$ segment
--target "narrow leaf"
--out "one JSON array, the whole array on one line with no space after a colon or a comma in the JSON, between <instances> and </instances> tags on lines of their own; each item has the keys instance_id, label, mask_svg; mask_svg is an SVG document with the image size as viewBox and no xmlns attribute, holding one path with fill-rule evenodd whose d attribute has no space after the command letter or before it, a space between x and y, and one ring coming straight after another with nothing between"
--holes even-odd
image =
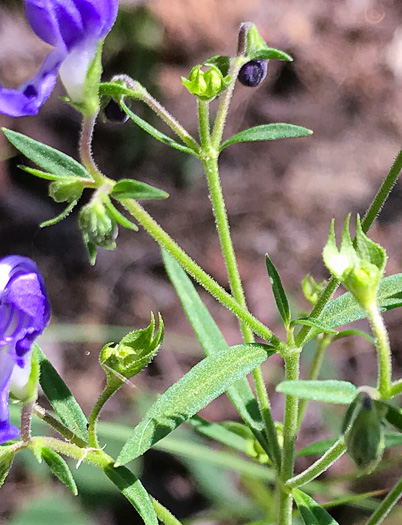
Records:
<instances>
[{"instance_id":1,"label":"narrow leaf","mask_svg":"<svg viewBox=\"0 0 402 525\"><path fill-rule=\"evenodd\" d=\"M288 327L290 322L291 316L289 305L286 294L283 287L280 277L268 254L265 255L266 261L266 265L269 278L272 288L277 307L286 327Z\"/></svg>"},{"instance_id":2,"label":"narrow leaf","mask_svg":"<svg viewBox=\"0 0 402 525\"><path fill-rule=\"evenodd\" d=\"M402 432L402 409L397 408L391 405L387 404L388 409L386 414L385 417L389 423Z\"/></svg>"},{"instance_id":3,"label":"narrow leaf","mask_svg":"<svg viewBox=\"0 0 402 525\"><path fill-rule=\"evenodd\" d=\"M200 433L217 441L242 452L245 452L246 448L246 439L228 428L225 424L217 423L211 423L196 415L189 419L188 423ZM249 427L244 427L249 432L252 437L253 435L248 428Z\"/></svg>"},{"instance_id":4,"label":"narrow leaf","mask_svg":"<svg viewBox=\"0 0 402 525\"><path fill-rule=\"evenodd\" d=\"M261 344L249 344L227 348L213 355L208 356L195 366L184 376L167 390L150 408L144 418L135 428L130 438L124 446L115 464L122 465L143 454L157 442L198 412L226 390L236 381L247 374L273 354L272 350Z\"/></svg>"},{"instance_id":5,"label":"narrow leaf","mask_svg":"<svg viewBox=\"0 0 402 525\"><path fill-rule=\"evenodd\" d=\"M315 502L312 498L303 492L295 488L292 493L305 525L339 525L329 513Z\"/></svg>"},{"instance_id":6,"label":"narrow leaf","mask_svg":"<svg viewBox=\"0 0 402 525\"><path fill-rule=\"evenodd\" d=\"M229 146L236 143L243 142L265 141L282 139L287 138L295 138L312 135L310 134L314 133L310 130L300 126L284 123L277 123L273 124L266 124L253 127L238 133L223 143L220 148L220 151Z\"/></svg>"},{"instance_id":7,"label":"narrow leaf","mask_svg":"<svg viewBox=\"0 0 402 525\"><path fill-rule=\"evenodd\" d=\"M80 177L86 179L91 179L91 177L83 166L72 158L65 154L57 150L28 137L24 135L2 127L3 132L8 140L12 143L15 148L36 164L52 174L62 177Z\"/></svg>"},{"instance_id":8,"label":"narrow leaf","mask_svg":"<svg viewBox=\"0 0 402 525\"><path fill-rule=\"evenodd\" d=\"M114 467L110 466L104 470L106 475L134 507L142 518L145 524L150 525L158 525L158 521L154 509L152 502L149 495L138 478L128 469L122 466L118 467Z\"/></svg>"},{"instance_id":9,"label":"narrow leaf","mask_svg":"<svg viewBox=\"0 0 402 525\"><path fill-rule=\"evenodd\" d=\"M129 109L123 101L121 101L120 105L133 122L134 122L142 129L161 142L178 150L195 156L195 152L192 149L177 142L172 139L152 126Z\"/></svg>"},{"instance_id":10,"label":"narrow leaf","mask_svg":"<svg viewBox=\"0 0 402 525\"><path fill-rule=\"evenodd\" d=\"M336 404L349 404L355 399L358 390L356 386L351 383L345 381L329 380L314 381L312 380L301 380L299 381L285 381L281 383L276 387L276 391L282 393L300 398Z\"/></svg>"},{"instance_id":11,"label":"narrow leaf","mask_svg":"<svg viewBox=\"0 0 402 525\"><path fill-rule=\"evenodd\" d=\"M258 60L267 59L265 60L273 59L287 61L293 61L292 57L286 53L280 50L273 48L265 48L267 49L262 49L258 50L252 55L252 59L254 60Z\"/></svg>"},{"instance_id":12,"label":"narrow leaf","mask_svg":"<svg viewBox=\"0 0 402 525\"><path fill-rule=\"evenodd\" d=\"M334 437L324 439L307 446L296 452L296 457L301 457L315 455L323 455L330 448L334 445L338 438Z\"/></svg>"},{"instance_id":13,"label":"narrow leaf","mask_svg":"<svg viewBox=\"0 0 402 525\"><path fill-rule=\"evenodd\" d=\"M114 219L120 224L124 227L130 230L134 231L138 231L139 229L137 225L129 220L116 209L110 201L105 201L105 205L108 210Z\"/></svg>"},{"instance_id":14,"label":"narrow leaf","mask_svg":"<svg viewBox=\"0 0 402 525\"><path fill-rule=\"evenodd\" d=\"M63 175L61 178L61 176L45 172L37 169L31 168L27 166L22 165L18 165L18 168L30 174L42 179L56 181L65 177Z\"/></svg>"},{"instance_id":15,"label":"narrow leaf","mask_svg":"<svg viewBox=\"0 0 402 525\"><path fill-rule=\"evenodd\" d=\"M226 341L208 310L202 301L191 280L182 268L167 251L162 250L163 260L169 277L174 287L181 302L186 315L203 350L207 356L213 354L228 347ZM246 378L242 378L227 389L227 394L232 403L236 408L243 420L252 430L258 440L264 439L262 435L263 424L257 402Z\"/></svg>"},{"instance_id":16,"label":"narrow leaf","mask_svg":"<svg viewBox=\"0 0 402 525\"><path fill-rule=\"evenodd\" d=\"M41 450L42 457L47 464L54 475L68 488L69 488L74 495L78 495L78 490L75 481L69 468L67 464L63 458L55 452L49 448L43 447Z\"/></svg>"},{"instance_id":17,"label":"narrow leaf","mask_svg":"<svg viewBox=\"0 0 402 525\"><path fill-rule=\"evenodd\" d=\"M69 215L75 206L77 205L78 201L72 201L62 212L62 213L55 217L46 221L42 222L40 225L41 228L52 226L60 222Z\"/></svg>"},{"instance_id":18,"label":"narrow leaf","mask_svg":"<svg viewBox=\"0 0 402 525\"><path fill-rule=\"evenodd\" d=\"M1 446L0 449L0 488L4 483L6 478L12 466L13 461L15 454L15 450L13 450L12 445L8 446Z\"/></svg>"},{"instance_id":19,"label":"narrow leaf","mask_svg":"<svg viewBox=\"0 0 402 525\"><path fill-rule=\"evenodd\" d=\"M317 335L320 333L338 334L338 331L326 325L315 318L312 317L304 319L303 318L296 320L291 323L294 325L303 325L312 327L317 329L313 332Z\"/></svg>"},{"instance_id":20,"label":"narrow leaf","mask_svg":"<svg viewBox=\"0 0 402 525\"><path fill-rule=\"evenodd\" d=\"M43 353L41 349L36 345L36 348L40 366L40 383L45 394L55 412L65 426L81 439L88 443L87 424L87 420L81 408L66 385L50 362Z\"/></svg>"},{"instance_id":21,"label":"narrow leaf","mask_svg":"<svg viewBox=\"0 0 402 525\"><path fill-rule=\"evenodd\" d=\"M355 321L364 318L365 314L349 291L329 303L318 318L319 322L324 323L326 326L333 327L341 326ZM378 293L378 301L382 312L386 311L402 306L402 274L395 274L381 280Z\"/></svg>"},{"instance_id":22,"label":"narrow leaf","mask_svg":"<svg viewBox=\"0 0 402 525\"><path fill-rule=\"evenodd\" d=\"M170 195L164 191L142 182L136 180L130 179L121 179L115 184L111 193L109 194L113 197L119 199L125 198L140 199L163 199L168 197Z\"/></svg>"}]
</instances>

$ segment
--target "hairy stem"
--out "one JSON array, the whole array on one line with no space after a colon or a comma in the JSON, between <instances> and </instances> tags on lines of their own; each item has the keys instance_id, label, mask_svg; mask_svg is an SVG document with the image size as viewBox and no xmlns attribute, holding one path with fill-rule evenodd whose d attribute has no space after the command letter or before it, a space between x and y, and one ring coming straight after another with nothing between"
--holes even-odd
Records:
<instances>
[{"instance_id":1,"label":"hairy stem","mask_svg":"<svg viewBox=\"0 0 402 525\"><path fill-rule=\"evenodd\" d=\"M102 184L105 181L97 166L93 158L92 151L92 141L94 128L97 116L95 113L92 117L83 117L82 124L80 140L80 155L81 161L83 165L96 183Z\"/></svg>"},{"instance_id":2,"label":"hairy stem","mask_svg":"<svg viewBox=\"0 0 402 525\"><path fill-rule=\"evenodd\" d=\"M32 403L27 403L22 405L21 416L21 438L25 443L31 439L31 426L33 411L35 403L31 402Z\"/></svg>"},{"instance_id":3,"label":"hairy stem","mask_svg":"<svg viewBox=\"0 0 402 525\"><path fill-rule=\"evenodd\" d=\"M210 276L196 264L160 226L142 207L139 203L132 199L121 199L120 202L154 239L158 244L169 252L184 269L191 276L207 291L224 306L240 319L249 325L254 332L277 348L281 348L285 345L279 338L274 335L272 331L257 319L249 312L240 306L234 298L229 294Z\"/></svg>"},{"instance_id":4,"label":"hairy stem","mask_svg":"<svg viewBox=\"0 0 402 525\"><path fill-rule=\"evenodd\" d=\"M88 444L66 427L59 421L46 411L46 409L39 405L35 403L33 410L34 414L38 416L42 420L48 424L61 435L67 439L70 442L84 449Z\"/></svg>"},{"instance_id":5,"label":"hairy stem","mask_svg":"<svg viewBox=\"0 0 402 525\"><path fill-rule=\"evenodd\" d=\"M280 489L278 516L278 522L281 525L292 525L292 517L293 497L289 490L285 488L284 484L293 476L294 467L295 445L295 441L297 433L298 413L298 398L290 395L286 395L284 424L283 433L283 442L282 461L280 479L283 484ZM299 371L300 349L295 349L285 359L285 368L286 380L298 380L299 376Z\"/></svg>"},{"instance_id":6,"label":"hairy stem","mask_svg":"<svg viewBox=\"0 0 402 525\"><path fill-rule=\"evenodd\" d=\"M328 469L335 461L344 454L345 448L344 439L340 437L327 451L323 456L302 473L289 479L286 483L286 486L293 489L303 486L313 480Z\"/></svg>"},{"instance_id":7,"label":"hairy stem","mask_svg":"<svg viewBox=\"0 0 402 525\"><path fill-rule=\"evenodd\" d=\"M381 523L386 517L401 497L402 495L402 478L398 482L381 503L371 517L367 522L366 525L377 525Z\"/></svg>"},{"instance_id":8,"label":"hairy stem","mask_svg":"<svg viewBox=\"0 0 402 525\"><path fill-rule=\"evenodd\" d=\"M375 302L366 308L366 313L369 320L374 337L378 356L378 380L377 387L382 397L388 399L391 394L392 358L387 331L380 311L378 306Z\"/></svg>"},{"instance_id":9,"label":"hairy stem","mask_svg":"<svg viewBox=\"0 0 402 525\"><path fill-rule=\"evenodd\" d=\"M88 428L89 442L90 446L95 448L99 448L99 443L97 433L97 424L100 413L104 405L117 390L122 384L122 381L116 377L116 380L110 382L108 378L108 384L100 395L92 409L91 413L88 419Z\"/></svg>"}]
</instances>

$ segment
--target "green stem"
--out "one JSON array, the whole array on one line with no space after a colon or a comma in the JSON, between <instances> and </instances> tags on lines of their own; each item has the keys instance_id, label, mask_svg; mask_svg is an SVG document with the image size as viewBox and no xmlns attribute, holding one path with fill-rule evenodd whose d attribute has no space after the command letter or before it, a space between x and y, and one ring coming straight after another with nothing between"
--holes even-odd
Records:
<instances>
[{"instance_id":1,"label":"green stem","mask_svg":"<svg viewBox=\"0 0 402 525\"><path fill-rule=\"evenodd\" d=\"M46 411L42 406L35 404L33 411L40 419L44 421L48 424L61 435L67 439L70 442L78 446L78 447L85 448L88 444L77 436L70 430L66 427L59 421Z\"/></svg>"},{"instance_id":2,"label":"green stem","mask_svg":"<svg viewBox=\"0 0 402 525\"><path fill-rule=\"evenodd\" d=\"M229 294L211 277L194 262L142 207L139 203L132 199L121 199L120 202L129 212L155 240L159 245L168 251L185 270L189 274L215 298L241 320L248 324L254 332L277 348L282 348L284 344L279 338L274 335L272 331L257 319L249 312L240 306L234 298Z\"/></svg>"},{"instance_id":3,"label":"green stem","mask_svg":"<svg viewBox=\"0 0 402 525\"><path fill-rule=\"evenodd\" d=\"M260 411L267 434L267 438L269 449L269 455L277 471L280 472L281 462L281 450L278 439L278 436L274 420L272 416L270 401L260 367L254 369L252 373L258 402Z\"/></svg>"},{"instance_id":4,"label":"green stem","mask_svg":"<svg viewBox=\"0 0 402 525\"><path fill-rule=\"evenodd\" d=\"M390 393L390 397L393 397L402 394L402 379L400 379L392 384Z\"/></svg>"},{"instance_id":5,"label":"green stem","mask_svg":"<svg viewBox=\"0 0 402 525\"><path fill-rule=\"evenodd\" d=\"M313 480L328 469L336 460L344 454L345 448L344 439L340 437L334 444L323 456L302 473L289 479L286 483L286 486L292 489L300 487L308 483Z\"/></svg>"},{"instance_id":6,"label":"green stem","mask_svg":"<svg viewBox=\"0 0 402 525\"><path fill-rule=\"evenodd\" d=\"M371 517L367 522L366 525L377 525L381 523L389 513L393 507L398 501L402 495L402 479L398 481L398 482L381 503Z\"/></svg>"},{"instance_id":7,"label":"green stem","mask_svg":"<svg viewBox=\"0 0 402 525\"><path fill-rule=\"evenodd\" d=\"M247 309L246 301L239 272L234 249L230 233L230 228L220 180L216 149L212 149L209 122L209 103L199 100L198 106L200 135L203 151L203 163L208 184L210 197L222 251L228 275L231 292L235 300L242 308ZM269 454L277 469L281 467L281 453L274 421L272 415L268 395L261 371L258 367L253 371L253 375L259 407L266 431L269 448ZM245 344L254 342L254 335L248 324L240 319L240 327Z\"/></svg>"},{"instance_id":8,"label":"green stem","mask_svg":"<svg viewBox=\"0 0 402 525\"><path fill-rule=\"evenodd\" d=\"M331 342L331 338L327 333L317 339L317 345L315 353L310 369L308 377L309 380L315 380L318 378L322 363L325 353L325 351ZM306 409L308 403L308 399L301 399L299 403L298 418L298 430L300 429Z\"/></svg>"},{"instance_id":9,"label":"green stem","mask_svg":"<svg viewBox=\"0 0 402 525\"><path fill-rule=\"evenodd\" d=\"M80 155L81 161L83 165L96 183L100 184L100 185L104 183L104 178L100 172L93 158L92 151L92 141L94 128L97 116L97 114L92 115L94 116L88 117L84 116L82 122L81 134L80 139Z\"/></svg>"},{"instance_id":10,"label":"green stem","mask_svg":"<svg viewBox=\"0 0 402 525\"><path fill-rule=\"evenodd\" d=\"M378 355L378 380L377 387L382 397L388 399L391 394L392 358L387 331L379 308L376 302L372 302L365 310L370 323L373 334L375 338L375 343Z\"/></svg>"},{"instance_id":11,"label":"green stem","mask_svg":"<svg viewBox=\"0 0 402 525\"><path fill-rule=\"evenodd\" d=\"M182 525L180 521L174 516L162 505L154 498L151 498L154 509L157 516L159 520L163 523L167 525Z\"/></svg>"},{"instance_id":12,"label":"green stem","mask_svg":"<svg viewBox=\"0 0 402 525\"><path fill-rule=\"evenodd\" d=\"M362 223L362 229L364 233L368 232L371 226L387 199L402 169L402 149L398 154L395 161L381 186L364 216ZM320 296L309 317L318 318L331 298L336 289L339 284L338 280L332 277ZM295 338L297 346L303 347L307 341L313 327L303 326Z\"/></svg>"},{"instance_id":13,"label":"green stem","mask_svg":"<svg viewBox=\"0 0 402 525\"><path fill-rule=\"evenodd\" d=\"M298 398L287 394L285 404L285 412L283 432L283 446L281 472L280 479L283 485L291 478L294 470L295 442L297 433L298 413ZM281 525L292 525L292 517L293 497L289 490L282 486L280 490L278 517L278 522ZM285 358L285 368L286 380L299 380L299 371L300 349L294 349L293 352L288 354Z\"/></svg>"},{"instance_id":14,"label":"green stem","mask_svg":"<svg viewBox=\"0 0 402 525\"><path fill-rule=\"evenodd\" d=\"M200 148L197 142L190 134L158 101L151 96L145 88L143 88L141 100L161 118L181 139L185 144L195 151L198 152Z\"/></svg>"},{"instance_id":15,"label":"green stem","mask_svg":"<svg viewBox=\"0 0 402 525\"><path fill-rule=\"evenodd\" d=\"M212 138L212 147L217 150L219 149L222 139L223 132L229 108L235 85L239 71L246 60L243 56L233 58L228 74L234 78L231 83L221 96L220 103L215 120Z\"/></svg>"},{"instance_id":16,"label":"green stem","mask_svg":"<svg viewBox=\"0 0 402 525\"><path fill-rule=\"evenodd\" d=\"M100 447L97 434L97 423L100 413L102 409L105 404L110 398L118 389L122 385L122 381L116 377L114 381L109 379L103 391L100 395L92 409L91 413L88 419L88 426L89 444L91 447L98 448Z\"/></svg>"}]
</instances>

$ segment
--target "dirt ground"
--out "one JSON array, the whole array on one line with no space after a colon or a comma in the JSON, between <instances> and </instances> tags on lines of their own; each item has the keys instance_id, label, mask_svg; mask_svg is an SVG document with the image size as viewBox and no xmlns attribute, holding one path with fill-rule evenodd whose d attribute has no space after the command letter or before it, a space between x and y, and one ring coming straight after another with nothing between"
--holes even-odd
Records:
<instances>
[{"instance_id":1,"label":"dirt ground","mask_svg":"<svg viewBox=\"0 0 402 525\"><path fill-rule=\"evenodd\" d=\"M294 63L270 62L266 81L255 90L237 85L225 133L226 137L251 126L271 122L288 122L312 129L314 134L307 138L231 146L221 156L221 173L232 233L250 310L281 335L275 306L266 273L264 255L268 251L290 295L295 313L308 307L300 291L300 281L308 271L318 280L327 276L320 257L333 216L339 231L347 213L364 213L402 145L402 3L398 0L309 0L303 1L231 0L151 0L147 2L123 1L120 18L105 47L105 79L123 71L140 80L192 134L196 134L195 101L181 85L180 76L187 76L192 66L215 54L234 54L239 23L246 20L255 22L268 43L293 55ZM46 182L34 180L16 168L21 162L0 135L0 158L10 157L0 164L0 256L15 252L35 258L44 274L53 306L53 322L141 327L149 323L150 311L162 313L169 337L153 365L137 382L138 390L162 392L198 360L199 350L173 290L164 273L158 246L143 232L120 231L115 252L100 251L95 268L89 266L77 226L77 213L54 227L42 230L37 225L60 212L60 207L48 199ZM200 165L148 137L129 123L123 126L99 122L95 133L94 154L103 172L114 178L134 177L166 190L170 199L145 205L147 210L175 237L181 246L224 286L228 284ZM0 6L0 82L5 85L17 85L34 74L48 48L31 33L18 10L9 11ZM104 340L100 334L98 342L64 343L49 336L43 345L87 412L102 386L102 373L97 363L97 353ZM64 92L60 84L37 118L13 119L0 115L0 125L19 131L75 156L80 123L74 111L58 99ZM350 337L335 344L326 364L330 373L358 384L373 382L376 374L375 356L369 345ZM387 274L399 273L402 264L401 221L402 188L400 180L370 234L388 250ZM208 297L204 299L231 345L240 341L236 320ZM325 417L310 409L298 442L302 444L325 435ZM386 314L397 375L402 368L399 311ZM230 405L222 397L203 412L204 417L216 421L236 417ZM105 419L124 408L132 394L130 388L111 401ZM269 385L281 379L282 361L275 359L263 370ZM270 387L275 417L281 417L281 402ZM132 106L158 126L156 119L138 106ZM338 471L352 469L349 463L342 461Z\"/></svg>"}]
</instances>

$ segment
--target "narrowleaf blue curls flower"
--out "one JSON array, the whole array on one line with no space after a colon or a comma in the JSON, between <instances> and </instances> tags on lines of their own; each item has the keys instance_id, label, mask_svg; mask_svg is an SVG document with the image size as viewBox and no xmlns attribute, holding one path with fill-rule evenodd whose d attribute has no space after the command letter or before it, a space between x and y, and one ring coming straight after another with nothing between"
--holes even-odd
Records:
<instances>
[{"instance_id":1,"label":"narrowleaf blue curls flower","mask_svg":"<svg viewBox=\"0 0 402 525\"><path fill-rule=\"evenodd\" d=\"M53 90L59 72L62 81L72 102L79 104L84 101L87 76L97 54L99 44L111 29L116 19L118 8L118 0L25 0L25 6L27 18L34 32L44 41L55 47L45 59L38 73L31 79L23 84L17 89L7 89L0 86L0 112L13 117L36 115Z\"/></svg>"},{"instance_id":2,"label":"narrowleaf blue curls flower","mask_svg":"<svg viewBox=\"0 0 402 525\"><path fill-rule=\"evenodd\" d=\"M41 334L48 323L50 318L50 305L43 280L36 265L31 259L19 256L8 256L0 260L0 444L19 436L19 430L9 423L9 413L8 400L10 389L19 399L30 378L31 368L32 345L36 337Z\"/></svg>"}]
</instances>

